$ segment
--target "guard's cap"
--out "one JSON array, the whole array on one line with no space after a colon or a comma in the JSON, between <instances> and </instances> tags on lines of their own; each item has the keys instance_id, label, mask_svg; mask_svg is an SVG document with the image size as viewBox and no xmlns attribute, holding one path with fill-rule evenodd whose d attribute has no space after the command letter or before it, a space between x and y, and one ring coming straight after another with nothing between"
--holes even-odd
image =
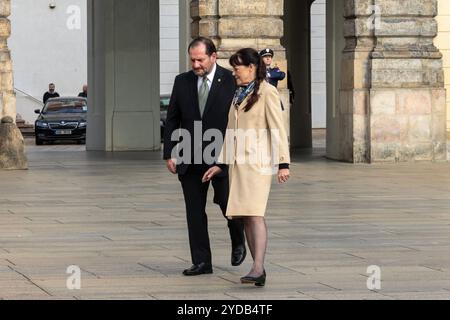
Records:
<instances>
[{"instance_id":1,"label":"guard's cap","mask_svg":"<svg viewBox=\"0 0 450 320\"><path fill-rule=\"evenodd\" d=\"M272 49L266 48L268 49L265 49L260 52L260 56L262 57L269 56L273 57L274 55L274 51Z\"/></svg>"}]
</instances>

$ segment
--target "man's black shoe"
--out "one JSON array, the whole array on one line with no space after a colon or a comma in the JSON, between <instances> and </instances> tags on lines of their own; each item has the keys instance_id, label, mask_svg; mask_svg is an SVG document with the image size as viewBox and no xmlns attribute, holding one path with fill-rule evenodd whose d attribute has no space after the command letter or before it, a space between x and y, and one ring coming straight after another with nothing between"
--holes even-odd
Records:
<instances>
[{"instance_id":1,"label":"man's black shoe","mask_svg":"<svg viewBox=\"0 0 450 320\"><path fill-rule=\"evenodd\" d=\"M204 274L212 274L213 272L212 266L208 264L202 263L200 263L202 264L194 265L189 269L184 270L183 275L188 276L196 276Z\"/></svg>"},{"instance_id":2,"label":"man's black shoe","mask_svg":"<svg viewBox=\"0 0 450 320\"><path fill-rule=\"evenodd\" d=\"M244 262L247 253L245 245L239 245L232 249L232 251L231 262L232 266L239 266Z\"/></svg>"}]
</instances>

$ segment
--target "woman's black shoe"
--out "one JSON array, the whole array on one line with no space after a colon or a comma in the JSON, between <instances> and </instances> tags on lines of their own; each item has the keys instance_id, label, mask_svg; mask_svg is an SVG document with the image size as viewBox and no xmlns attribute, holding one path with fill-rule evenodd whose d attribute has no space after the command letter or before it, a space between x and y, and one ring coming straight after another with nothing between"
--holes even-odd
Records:
<instances>
[{"instance_id":1,"label":"woman's black shoe","mask_svg":"<svg viewBox=\"0 0 450 320\"><path fill-rule=\"evenodd\" d=\"M253 277L247 276L243 277L240 279L242 284L255 284L255 286L260 287L264 287L266 282L266 272L264 271L263 275L262 275L258 277Z\"/></svg>"}]
</instances>

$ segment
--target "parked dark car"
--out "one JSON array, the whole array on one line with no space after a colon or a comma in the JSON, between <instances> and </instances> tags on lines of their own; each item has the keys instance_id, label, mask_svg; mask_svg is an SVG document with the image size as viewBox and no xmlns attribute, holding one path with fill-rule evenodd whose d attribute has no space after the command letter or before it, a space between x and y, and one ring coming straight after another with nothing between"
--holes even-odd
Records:
<instances>
[{"instance_id":1,"label":"parked dark car","mask_svg":"<svg viewBox=\"0 0 450 320\"><path fill-rule=\"evenodd\" d=\"M35 129L36 145L41 145L46 141L69 140L74 140L83 145L86 141L87 115L87 98L72 97L50 98L41 111L38 109L34 112L39 115L35 123Z\"/></svg>"},{"instance_id":2,"label":"parked dark car","mask_svg":"<svg viewBox=\"0 0 450 320\"><path fill-rule=\"evenodd\" d=\"M160 98L160 123L161 137L161 141L163 141L164 137L164 133L166 122L168 109L170 102L170 95L161 95Z\"/></svg>"}]
</instances>

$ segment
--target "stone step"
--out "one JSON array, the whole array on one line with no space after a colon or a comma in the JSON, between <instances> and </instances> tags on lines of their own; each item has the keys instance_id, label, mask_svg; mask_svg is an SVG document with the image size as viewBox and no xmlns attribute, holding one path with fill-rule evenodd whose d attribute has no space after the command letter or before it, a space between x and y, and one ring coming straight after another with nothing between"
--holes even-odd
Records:
<instances>
[{"instance_id":1,"label":"stone step","mask_svg":"<svg viewBox=\"0 0 450 320\"><path fill-rule=\"evenodd\" d=\"M22 134L22 136L27 137L34 137L35 135L34 127L30 128L19 128Z\"/></svg>"},{"instance_id":2,"label":"stone step","mask_svg":"<svg viewBox=\"0 0 450 320\"><path fill-rule=\"evenodd\" d=\"M34 130L34 125L26 123L24 120L18 119L16 122L17 126L21 132L24 137L32 137L35 135Z\"/></svg>"}]
</instances>

